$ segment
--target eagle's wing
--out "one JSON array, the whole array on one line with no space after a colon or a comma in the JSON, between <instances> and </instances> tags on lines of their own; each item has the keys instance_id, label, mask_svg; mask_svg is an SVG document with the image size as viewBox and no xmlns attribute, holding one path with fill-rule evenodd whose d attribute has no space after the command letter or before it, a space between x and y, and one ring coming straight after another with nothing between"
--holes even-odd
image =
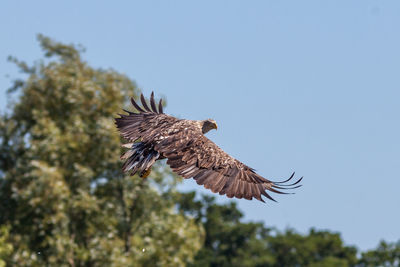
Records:
<instances>
[{"instance_id":1,"label":"eagle's wing","mask_svg":"<svg viewBox=\"0 0 400 267\"><path fill-rule=\"evenodd\" d=\"M298 183L300 182L302 178L291 184L284 184L293 178L294 172L287 181L279 182L273 182L262 177L253 171L254 170L229 155L201 133L197 127L188 127L185 124L185 128L169 136L154 146L154 149L168 159L166 164L169 164L173 171L185 178L194 178L199 185L204 185L206 189L211 189L213 193L225 194L229 197L244 198L250 200L254 197L259 200L264 202L261 196L262 195L274 201L274 200L266 191L271 191L277 193L286 194L276 189L293 189L299 187Z\"/></svg>"},{"instance_id":2,"label":"eagle's wing","mask_svg":"<svg viewBox=\"0 0 400 267\"><path fill-rule=\"evenodd\" d=\"M139 139L150 138L154 138L159 135L159 133L166 129L178 121L178 119L163 113L162 100L159 101L158 108L154 100L154 94L152 91L150 99L150 108L147 103L142 93L140 99L141 100L143 107L141 107L137 104L133 98L131 98L131 102L133 106L137 109L138 113L136 113L125 110L123 110L129 114L119 114L120 118L115 119L117 127L121 134L121 136L131 142L135 142Z\"/></svg>"}]
</instances>

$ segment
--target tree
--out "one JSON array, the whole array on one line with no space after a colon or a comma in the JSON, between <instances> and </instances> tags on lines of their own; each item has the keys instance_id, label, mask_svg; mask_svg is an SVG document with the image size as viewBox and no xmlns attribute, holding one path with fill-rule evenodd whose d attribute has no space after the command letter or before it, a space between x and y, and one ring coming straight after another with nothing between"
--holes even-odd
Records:
<instances>
[{"instance_id":1,"label":"tree","mask_svg":"<svg viewBox=\"0 0 400 267\"><path fill-rule=\"evenodd\" d=\"M272 228L267 228L261 223L242 223L243 216L234 203L224 204L216 204L214 198L205 196L200 200L196 200L196 195L192 192L178 195L177 199L179 210L184 214L190 215L203 224L206 234L205 242L203 247L196 256L195 261L191 266L316 266L354 266L357 261L356 255L357 251L354 247L344 245L339 234L311 229L307 235L302 235L290 229L282 232Z\"/></svg>"},{"instance_id":2,"label":"tree","mask_svg":"<svg viewBox=\"0 0 400 267\"><path fill-rule=\"evenodd\" d=\"M388 243L384 241L381 241L377 248L374 250L367 251L362 253L361 258L358 266L362 267L383 266L400 266L400 241L396 243Z\"/></svg>"},{"instance_id":3,"label":"tree","mask_svg":"<svg viewBox=\"0 0 400 267\"><path fill-rule=\"evenodd\" d=\"M206 233L204 244L202 248L196 256L194 263L188 266L256 266L255 263L265 263L271 260L268 255L266 257L260 256L254 258L251 254L258 250L254 243L258 243L258 235L264 235L269 231L259 223L244 223L240 221L243 215L237 208L236 203L232 203L222 205L215 203L215 197L203 196L201 200L196 200L196 194L192 192L184 194L182 193L177 196L178 208L182 214L193 216L195 220L202 223Z\"/></svg>"},{"instance_id":4,"label":"tree","mask_svg":"<svg viewBox=\"0 0 400 267\"><path fill-rule=\"evenodd\" d=\"M353 266L357 261L356 255L357 251L355 247L345 246L339 234L326 231L319 231L312 228L307 235L302 235L288 228L283 234L276 230L276 234L267 238L269 249L273 255L276 255L273 266Z\"/></svg>"},{"instance_id":5,"label":"tree","mask_svg":"<svg viewBox=\"0 0 400 267\"><path fill-rule=\"evenodd\" d=\"M144 180L136 176L125 176L121 171L120 152L120 139L112 120L120 110L122 104L127 105L130 96L137 96L139 91L135 83L125 76L111 70L94 69L81 59L82 49L73 45L64 45L39 34L38 38L46 58L33 66L11 58L28 78L15 81L10 93L17 92L18 96L8 112L0 116L0 225L9 225L9 235L3 235L12 247L3 258L9 265L28 266L123 266L129 265L142 266L179 266L191 261L196 251L200 249L203 234L202 229L194 220L175 211L171 193L179 180L161 163L149 179Z\"/></svg>"}]
</instances>

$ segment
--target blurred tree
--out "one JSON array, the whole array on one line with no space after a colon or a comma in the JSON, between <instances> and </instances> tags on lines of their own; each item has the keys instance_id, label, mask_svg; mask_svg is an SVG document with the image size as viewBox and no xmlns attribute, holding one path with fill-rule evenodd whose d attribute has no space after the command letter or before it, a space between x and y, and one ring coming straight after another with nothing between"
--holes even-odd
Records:
<instances>
[{"instance_id":1,"label":"blurred tree","mask_svg":"<svg viewBox=\"0 0 400 267\"><path fill-rule=\"evenodd\" d=\"M356 255L357 251L355 247L345 246L339 234L326 231L319 231L311 229L307 235L301 235L292 230L287 230L283 233L276 232L276 233L268 238L268 247L272 254L275 255L275 261L273 266L354 266L357 261Z\"/></svg>"},{"instance_id":2,"label":"blurred tree","mask_svg":"<svg viewBox=\"0 0 400 267\"><path fill-rule=\"evenodd\" d=\"M242 223L243 214L237 209L235 203L223 204L216 204L214 198L206 196L201 200L196 200L196 195L192 192L176 196L179 209L183 214L192 215L197 221L202 222L206 232L206 239L203 247L196 256L196 261L190 266L316 266L354 266L357 262L356 254L357 250L353 247L345 246L339 234L311 229L308 235L301 235L289 229L282 233L275 229L266 228L262 223Z\"/></svg>"},{"instance_id":3,"label":"blurred tree","mask_svg":"<svg viewBox=\"0 0 400 267\"><path fill-rule=\"evenodd\" d=\"M362 253L361 258L358 266L362 267L385 266L400 266L400 241L396 243L388 243L382 240L376 249L372 250Z\"/></svg>"},{"instance_id":4,"label":"blurred tree","mask_svg":"<svg viewBox=\"0 0 400 267\"><path fill-rule=\"evenodd\" d=\"M4 224L1 228L0 226L0 267L5 267L6 265L6 261L5 261L11 254L13 249L12 244L11 245L8 241L9 237L9 227L6 227Z\"/></svg>"},{"instance_id":5,"label":"blurred tree","mask_svg":"<svg viewBox=\"0 0 400 267\"><path fill-rule=\"evenodd\" d=\"M202 228L194 220L176 212L170 193L175 191L175 186L178 180L161 164L147 181L135 176L124 176L121 171L119 135L115 129L113 119L120 110L122 104L127 105L130 96L137 96L138 90L136 84L126 77L112 70L94 69L81 59L79 47L58 43L40 34L38 38L46 58L32 66L10 57L28 77L15 81L10 91L18 94L15 102L10 104L9 111L0 117L0 216L0 225L10 225L9 229L1 228L0 243L0 255L2 260L14 266L182 266L189 262L200 248L203 235Z\"/></svg>"}]
</instances>

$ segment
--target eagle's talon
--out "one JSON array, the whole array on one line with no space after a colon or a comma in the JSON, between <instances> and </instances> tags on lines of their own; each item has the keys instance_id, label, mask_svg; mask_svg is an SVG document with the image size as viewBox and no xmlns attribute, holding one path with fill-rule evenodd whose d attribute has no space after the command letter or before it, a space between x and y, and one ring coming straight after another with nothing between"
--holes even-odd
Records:
<instances>
[{"instance_id":1,"label":"eagle's talon","mask_svg":"<svg viewBox=\"0 0 400 267\"><path fill-rule=\"evenodd\" d=\"M143 179L148 177L149 176L151 172L151 168L148 169L144 171L145 172L140 173L140 177L143 178Z\"/></svg>"}]
</instances>

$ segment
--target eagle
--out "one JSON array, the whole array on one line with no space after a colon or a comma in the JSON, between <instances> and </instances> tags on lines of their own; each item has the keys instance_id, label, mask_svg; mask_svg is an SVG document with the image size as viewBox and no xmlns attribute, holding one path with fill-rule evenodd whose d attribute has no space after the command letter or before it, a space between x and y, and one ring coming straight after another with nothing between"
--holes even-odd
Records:
<instances>
[{"instance_id":1,"label":"eagle","mask_svg":"<svg viewBox=\"0 0 400 267\"><path fill-rule=\"evenodd\" d=\"M300 187L299 183L303 177L292 183L288 184L294 177L294 172L286 181L274 182L263 177L256 173L254 169L248 166L226 153L212 141L204 135L211 130L218 129L217 124L214 119L198 120L179 119L164 113L161 98L157 106L153 91L148 103L143 95L140 96L141 106L131 97L132 106L138 111L132 112L124 109L125 114L121 114L115 119L115 123L122 137L129 142L121 145L128 149L121 157L124 162L122 168L123 172L127 172L133 175L137 172L141 178L145 178L150 174L152 165L158 160L167 159L167 163L174 172L186 179L193 178L197 183L214 192L232 198L252 200L254 198L265 203L263 196L275 202L267 191L282 194L289 194L280 190L294 189Z\"/></svg>"}]
</instances>

